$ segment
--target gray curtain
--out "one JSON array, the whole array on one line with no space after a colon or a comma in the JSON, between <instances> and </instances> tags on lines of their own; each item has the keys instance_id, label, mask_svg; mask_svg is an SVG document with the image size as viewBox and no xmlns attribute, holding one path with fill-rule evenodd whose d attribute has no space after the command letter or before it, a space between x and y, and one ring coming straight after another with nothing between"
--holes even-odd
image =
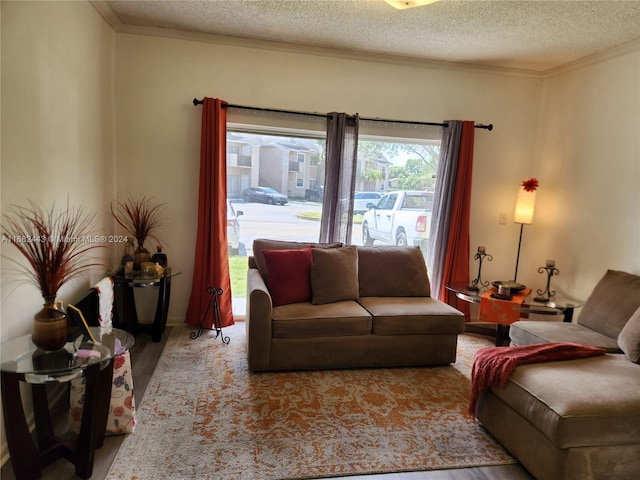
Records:
<instances>
[{"instance_id":1,"label":"gray curtain","mask_svg":"<svg viewBox=\"0 0 640 480\"><path fill-rule=\"evenodd\" d=\"M462 121L446 121L447 126L443 130L443 136L441 144L441 150L436 177L436 181L432 219L426 258L430 276L432 296L437 297L441 290L445 259L451 220L453 200L457 173L462 131Z\"/></svg>"},{"instance_id":2,"label":"gray curtain","mask_svg":"<svg viewBox=\"0 0 640 480\"><path fill-rule=\"evenodd\" d=\"M351 244L353 210L353 204L356 176L357 150L359 121L358 115L349 116L344 113L331 113L327 115L326 170L320 233L320 242L341 242L345 244Z\"/></svg>"}]
</instances>

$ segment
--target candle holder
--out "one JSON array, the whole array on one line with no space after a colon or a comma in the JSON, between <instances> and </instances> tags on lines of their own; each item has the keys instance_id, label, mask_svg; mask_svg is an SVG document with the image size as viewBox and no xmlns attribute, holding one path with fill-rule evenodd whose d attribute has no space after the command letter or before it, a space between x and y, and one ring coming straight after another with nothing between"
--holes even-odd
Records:
<instances>
[{"instance_id":1,"label":"candle holder","mask_svg":"<svg viewBox=\"0 0 640 480\"><path fill-rule=\"evenodd\" d=\"M493 259L492 255L486 253L483 247L479 247L478 252L474 255L474 259L479 261L477 278L475 278L467 288L470 291L478 291L482 288L489 288L490 282L481 280L481 271L483 262L485 258L489 261L492 261Z\"/></svg>"},{"instance_id":2,"label":"candle holder","mask_svg":"<svg viewBox=\"0 0 640 480\"><path fill-rule=\"evenodd\" d=\"M550 285L551 277L559 274L559 270L555 266L555 262L551 261L547 261L546 266L538 268L538 273L542 273L546 271L547 277L547 281L545 290L536 289L538 296L534 298L535 302L543 303L547 303L550 299L556 295L556 291L550 290Z\"/></svg>"}]
</instances>

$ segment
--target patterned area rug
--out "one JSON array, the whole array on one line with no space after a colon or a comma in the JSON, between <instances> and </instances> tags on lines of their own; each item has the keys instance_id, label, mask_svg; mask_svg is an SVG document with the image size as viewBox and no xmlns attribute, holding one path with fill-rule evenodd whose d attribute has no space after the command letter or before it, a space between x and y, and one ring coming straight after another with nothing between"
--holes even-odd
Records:
<instances>
[{"instance_id":1,"label":"patterned area rug","mask_svg":"<svg viewBox=\"0 0 640 480\"><path fill-rule=\"evenodd\" d=\"M226 347L210 333L196 340L189 339L190 329L178 327L173 329L139 408L137 429L125 439L107 476L107 480L210 479L302 479L378 473L443 469L515 463L512 457L473 420L465 415L470 391L470 371L474 353L478 348L492 345L491 341L468 335L459 336L458 359L454 365L445 367L347 370L250 374L247 369L244 323L223 330L232 340Z\"/></svg>"}]
</instances>

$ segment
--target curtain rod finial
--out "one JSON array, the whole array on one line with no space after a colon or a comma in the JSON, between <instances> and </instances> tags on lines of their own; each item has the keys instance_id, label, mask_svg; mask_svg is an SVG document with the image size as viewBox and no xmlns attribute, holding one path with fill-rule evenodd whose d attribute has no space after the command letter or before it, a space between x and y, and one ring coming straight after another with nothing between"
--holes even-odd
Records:
<instances>
[{"instance_id":1,"label":"curtain rod finial","mask_svg":"<svg viewBox=\"0 0 640 480\"><path fill-rule=\"evenodd\" d=\"M194 98L193 101L194 106L201 105L204 103L204 100L199 100L196 98Z\"/></svg>"}]
</instances>

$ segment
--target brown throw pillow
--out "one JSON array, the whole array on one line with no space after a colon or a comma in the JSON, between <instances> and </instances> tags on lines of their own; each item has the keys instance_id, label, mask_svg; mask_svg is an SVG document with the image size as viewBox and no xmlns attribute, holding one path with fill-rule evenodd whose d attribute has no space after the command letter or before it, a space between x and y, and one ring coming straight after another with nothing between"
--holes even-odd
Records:
<instances>
[{"instance_id":1,"label":"brown throw pillow","mask_svg":"<svg viewBox=\"0 0 640 480\"><path fill-rule=\"evenodd\" d=\"M355 245L341 248L323 249L312 249L311 283L312 293L312 303L316 305L331 303L344 300L357 300L359 296L358 271L358 254Z\"/></svg>"},{"instance_id":2,"label":"brown throw pillow","mask_svg":"<svg viewBox=\"0 0 640 480\"><path fill-rule=\"evenodd\" d=\"M637 364L640 364L640 307L631 317L621 331L618 337L618 345L620 348L631 361Z\"/></svg>"}]
</instances>

